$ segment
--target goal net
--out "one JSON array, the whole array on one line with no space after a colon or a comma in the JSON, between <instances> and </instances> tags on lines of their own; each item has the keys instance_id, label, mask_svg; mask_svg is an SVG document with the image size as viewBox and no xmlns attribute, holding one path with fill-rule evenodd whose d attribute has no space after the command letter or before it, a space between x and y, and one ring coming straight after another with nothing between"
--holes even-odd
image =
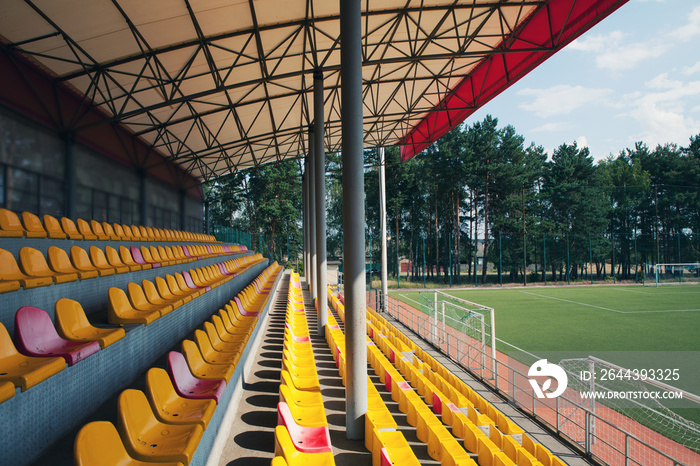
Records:
<instances>
[{"instance_id":1,"label":"goal net","mask_svg":"<svg viewBox=\"0 0 700 466\"><path fill-rule=\"evenodd\" d=\"M644 284L648 286L673 285L700 285L700 263L663 263L661 264L656 264L645 272L645 277Z\"/></svg>"}]
</instances>

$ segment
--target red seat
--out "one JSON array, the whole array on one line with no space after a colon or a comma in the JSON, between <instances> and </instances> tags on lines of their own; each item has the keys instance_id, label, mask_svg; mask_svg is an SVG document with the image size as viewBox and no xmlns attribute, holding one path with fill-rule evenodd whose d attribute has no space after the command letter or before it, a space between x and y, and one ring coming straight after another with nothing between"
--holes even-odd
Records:
<instances>
[{"instance_id":1,"label":"red seat","mask_svg":"<svg viewBox=\"0 0 700 466\"><path fill-rule=\"evenodd\" d=\"M307 427L297 424L291 411L286 402L278 402L278 419L277 424L285 426L287 429L294 445L298 451L306 453L313 453L332 452L331 441L328 426Z\"/></svg>"},{"instance_id":2,"label":"red seat","mask_svg":"<svg viewBox=\"0 0 700 466\"><path fill-rule=\"evenodd\" d=\"M143 265L148 265L152 268L157 268L161 266L161 264L156 262L149 262L145 260L140 249L134 246L130 246L130 251L134 261L138 264Z\"/></svg>"},{"instance_id":3,"label":"red seat","mask_svg":"<svg viewBox=\"0 0 700 466\"><path fill-rule=\"evenodd\" d=\"M199 379L193 376L191 371L183 354L179 352L172 351L168 353L168 371L174 387L176 391L181 397L193 399L214 399L218 405L227 383L223 380L215 380Z\"/></svg>"},{"instance_id":4,"label":"red seat","mask_svg":"<svg viewBox=\"0 0 700 466\"><path fill-rule=\"evenodd\" d=\"M78 342L66 340L59 336L48 313L40 308L25 306L19 309L15 315L15 332L14 339L18 350L25 355L39 357L63 357L70 366L100 350L99 342L95 341L87 342Z\"/></svg>"}]
</instances>

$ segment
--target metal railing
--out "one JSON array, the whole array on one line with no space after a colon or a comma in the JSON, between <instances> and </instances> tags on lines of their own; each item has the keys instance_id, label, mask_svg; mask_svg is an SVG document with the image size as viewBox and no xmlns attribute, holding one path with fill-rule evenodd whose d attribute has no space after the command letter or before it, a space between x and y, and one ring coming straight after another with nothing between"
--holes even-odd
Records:
<instances>
[{"instance_id":1,"label":"metal railing","mask_svg":"<svg viewBox=\"0 0 700 466\"><path fill-rule=\"evenodd\" d=\"M528 365L499 351L494 362L490 346L458 332L453 327L443 327L441 322L437 325L428 315L389 296L387 306L389 315L440 350L445 355L482 382L502 395L510 402L549 428L571 444L584 455L601 463L617 466L626 465L682 466L700 463L699 454L665 437L661 445L653 445L641 435L636 435L623 426L639 425L641 430L648 429L630 418L596 402L582 404L579 392L567 388L563 395L555 398L537 398L529 382ZM498 349L507 347L510 352L519 352L535 361L541 358L497 338ZM380 293L375 290L369 290L367 298L367 305L380 310Z\"/></svg>"}]
</instances>

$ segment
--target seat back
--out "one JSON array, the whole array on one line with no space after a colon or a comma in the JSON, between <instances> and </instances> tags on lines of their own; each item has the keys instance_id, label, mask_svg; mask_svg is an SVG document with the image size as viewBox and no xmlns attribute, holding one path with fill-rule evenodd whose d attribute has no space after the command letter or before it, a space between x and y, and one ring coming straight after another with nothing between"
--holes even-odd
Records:
<instances>
[{"instance_id":1,"label":"seat back","mask_svg":"<svg viewBox=\"0 0 700 466\"><path fill-rule=\"evenodd\" d=\"M152 258L155 262L164 262L165 258L161 255L158 249L154 246L149 246L148 250Z\"/></svg>"},{"instance_id":2,"label":"seat back","mask_svg":"<svg viewBox=\"0 0 700 466\"><path fill-rule=\"evenodd\" d=\"M117 235L112 226L112 225L107 222L102 222L102 227L105 234L110 237L110 239L116 240L120 240L122 238L118 235Z\"/></svg>"},{"instance_id":3,"label":"seat back","mask_svg":"<svg viewBox=\"0 0 700 466\"><path fill-rule=\"evenodd\" d=\"M48 262L52 270L61 273L75 273L76 269L72 264L68 255L65 250L62 249L55 246L50 246L47 252Z\"/></svg>"},{"instance_id":4,"label":"seat back","mask_svg":"<svg viewBox=\"0 0 700 466\"><path fill-rule=\"evenodd\" d=\"M0 360L2 360L9 357L18 355L19 353L13 341L4 325L0 321Z\"/></svg>"},{"instance_id":5,"label":"seat back","mask_svg":"<svg viewBox=\"0 0 700 466\"><path fill-rule=\"evenodd\" d=\"M76 222L79 233L83 235L87 239L96 239L96 234L92 231L90 226L88 222L84 220L79 218Z\"/></svg>"},{"instance_id":6,"label":"seat back","mask_svg":"<svg viewBox=\"0 0 700 466\"><path fill-rule=\"evenodd\" d=\"M133 258L130 249L124 246L119 246L119 251L120 257L123 263L130 266L139 265Z\"/></svg>"},{"instance_id":7,"label":"seat back","mask_svg":"<svg viewBox=\"0 0 700 466\"><path fill-rule=\"evenodd\" d=\"M141 285L146 298L150 303L157 304L161 304L165 303L165 301L158 291L155 284L149 280L143 279Z\"/></svg>"},{"instance_id":8,"label":"seat back","mask_svg":"<svg viewBox=\"0 0 700 466\"><path fill-rule=\"evenodd\" d=\"M26 231L27 236L42 238L47 236L47 233L43 226L41 221L38 216L32 213L24 211L22 214L22 222Z\"/></svg>"},{"instance_id":9,"label":"seat back","mask_svg":"<svg viewBox=\"0 0 700 466\"><path fill-rule=\"evenodd\" d=\"M19 351L25 354L33 354L36 352L43 352L45 348L52 347L57 344L62 345L68 343L60 337L57 332L50 317L46 311L32 306L24 306L19 308L15 315L15 326L14 339Z\"/></svg>"},{"instance_id":10,"label":"seat back","mask_svg":"<svg viewBox=\"0 0 700 466\"><path fill-rule=\"evenodd\" d=\"M159 426L159 422L155 416L146 396L142 391L133 389L127 389L122 391L118 398L118 427L123 438L125 439L138 439Z\"/></svg>"},{"instance_id":11,"label":"seat back","mask_svg":"<svg viewBox=\"0 0 700 466\"><path fill-rule=\"evenodd\" d=\"M190 290L192 289L187 282L187 281L184 277L185 271L182 272L184 273L176 273L174 276L176 280L177 284L180 289L185 291Z\"/></svg>"},{"instance_id":12,"label":"seat back","mask_svg":"<svg viewBox=\"0 0 700 466\"><path fill-rule=\"evenodd\" d=\"M140 236L135 232L131 226L124 224L122 226L125 236L130 240L137 240Z\"/></svg>"},{"instance_id":13,"label":"seat back","mask_svg":"<svg viewBox=\"0 0 700 466\"><path fill-rule=\"evenodd\" d=\"M76 246L72 246L70 250L70 256L73 263L74 267L80 270L95 270L94 266L91 262L89 257L87 253L83 248Z\"/></svg>"},{"instance_id":14,"label":"seat back","mask_svg":"<svg viewBox=\"0 0 700 466\"><path fill-rule=\"evenodd\" d=\"M161 277L155 277L155 284L158 294L162 297L167 300L172 300L179 299L173 293L170 289L166 280Z\"/></svg>"},{"instance_id":15,"label":"seat back","mask_svg":"<svg viewBox=\"0 0 700 466\"><path fill-rule=\"evenodd\" d=\"M93 219L93 220L90 221L90 226L93 233L99 237L102 236L107 236L102 226L102 224Z\"/></svg>"},{"instance_id":16,"label":"seat back","mask_svg":"<svg viewBox=\"0 0 700 466\"><path fill-rule=\"evenodd\" d=\"M47 233L49 238L56 239L63 239L68 238L66 234L63 230L59 221L54 217L50 215L46 214L43 217L43 221L44 227Z\"/></svg>"},{"instance_id":17,"label":"seat back","mask_svg":"<svg viewBox=\"0 0 700 466\"><path fill-rule=\"evenodd\" d=\"M113 223L112 225L115 235L119 237L122 241L128 239L128 236L125 231L122 225L121 225L117 223Z\"/></svg>"},{"instance_id":18,"label":"seat back","mask_svg":"<svg viewBox=\"0 0 700 466\"><path fill-rule=\"evenodd\" d=\"M103 251L99 248L95 246L91 246L89 250L90 259L95 266L99 268L112 268L107 259Z\"/></svg>"},{"instance_id":19,"label":"seat back","mask_svg":"<svg viewBox=\"0 0 700 466\"><path fill-rule=\"evenodd\" d=\"M34 277L48 277L56 275L51 271L42 252L33 248L25 246L21 248L19 252L20 266L26 275Z\"/></svg>"},{"instance_id":20,"label":"seat back","mask_svg":"<svg viewBox=\"0 0 700 466\"><path fill-rule=\"evenodd\" d=\"M9 237L24 237L25 232L16 213L4 208L0 208L0 236Z\"/></svg>"},{"instance_id":21,"label":"seat back","mask_svg":"<svg viewBox=\"0 0 700 466\"><path fill-rule=\"evenodd\" d=\"M119 255L118 251L114 248L110 246L105 246L105 256L107 261L111 266L116 267L122 267L128 264L124 264Z\"/></svg>"},{"instance_id":22,"label":"seat back","mask_svg":"<svg viewBox=\"0 0 700 466\"><path fill-rule=\"evenodd\" d=\"M67 338L77 338L76 330L83 329L91 326L80 303L72 299L66 298L60 298L55 305L55 324L59 332Z\"/></svg>"},{"instance_id":23,"label":"seat back","mask_svg":"<svg viewBox=\"0 0 700 466\"><path fill-rule=\"evenodd\" d=\"M16 280L21 279L26 277L21 271L13 254L6 250L0 248L0 280Z\"/></svg>"},{"instance_id":24,"label":"seat back","mask_svg":"<svg viewBox=\"0 0 700 466\"><path fill-rule=\"evenodd\" d=\"M143 308L148 308L149 304L144 293L144 290L138 284L130 281L127 285L127 288L129 299L133 306L138 309Z\"/></svg>"},{"instance_id":25,"label":"seat back","mask_svg":"<svg viewBox=\"0 0 700 466\"><path fill-rule=\"evenodd\" d=\"M61 225L64 232L68 235L70 239L84 239L84 237L78 230L74 222L70 219L66 217L61 217Z\"/></svg>"},{"instance_id":26,"label":"seat back","mask_svg":"<svg viewBox=\"0 0 700 466\"><path fill-rule=\"evenodd\" d=\"M187 398L206 398L213 399L218 404L227 383L223 380L207 380L194 377L183 354L175 351L170 351L167 358L168 364L168 372L175 389L180 396Z\"/></svg>"},{"instance_id":27,"label":"seat back","mask_svg":"<svg viewBox=\"0 0 700 466\"><path fill-rule=\"evenodd\" d=\"M123 465L132 465L136 463L129 455L125 448L120 436L116 428L111 422L105 421L93 421L82 427L76 437L74 445L74 460L76 466L100 466Z\"/></svg>"}]
</instances>

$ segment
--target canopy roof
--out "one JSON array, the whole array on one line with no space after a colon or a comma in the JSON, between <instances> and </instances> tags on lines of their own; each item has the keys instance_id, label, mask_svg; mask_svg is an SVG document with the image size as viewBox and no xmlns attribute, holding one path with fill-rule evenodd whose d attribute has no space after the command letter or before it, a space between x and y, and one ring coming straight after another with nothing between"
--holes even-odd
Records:
<instances>
[{"instance_id":1,"label":"canopy roof","mask_svg":"<svg viewBox=\"0 0 700 466\"><path fill-rule=\"evenodd\" d=\"M104 114L107 121L124 127L201 181L260 164L306 154L308 125L312 122L313 71L321 70L325 79L326 151L341 150L339 0L5 0L0 15L0 39L7 48L43 69L57 85L67 87ZM416 154L525 74L628 0L363 0L364 139L366 147L401 145L404 160ZM75 116L72 130L81 131L98 123Z\"/></svg>"}]
</instances>

